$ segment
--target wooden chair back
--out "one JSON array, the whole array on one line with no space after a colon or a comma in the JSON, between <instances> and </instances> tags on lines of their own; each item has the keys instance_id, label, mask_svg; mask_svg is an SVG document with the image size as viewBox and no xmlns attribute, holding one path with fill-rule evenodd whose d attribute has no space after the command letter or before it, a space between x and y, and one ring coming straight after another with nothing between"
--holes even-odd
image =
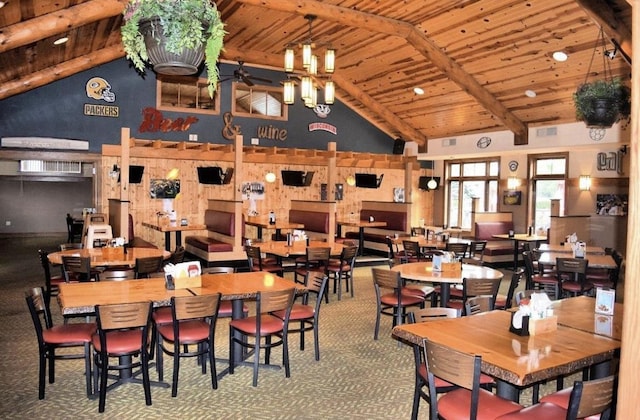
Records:
<instances>
[{"instance_id":1,"label":"wooden chair back","mask_svg":"<svg viewBox=\"0 0 640 420\"><path fill-rule=\"evenodd\" d=\"M134 271L135 271L135 278L145 278L150 276L151 274L161 272L163 263L163 259L160 255L159 257L145 257L136 259Z\"/></svg>"},{"instance_id":2,"label":"wooden chair back","mask_svg":"<svg viewBox=\"0 0 640 420\"><path fill-rule=\"evenodd\" d=\"M492 311L494 308L494 301L492 296L486 295L481 295L477 296L471 297L465 302L465 314L468 316L475 315L480 313Z\"/></svg>"},{"instance_id":3,"label":"wooden chair back","mask_svg":"<svg viewBox=\"0 0 640 420\"><path fill-rule=\"evenodd\" d=\"M609 376L604 378L587 381L575 381L569 402L569 406L567 415L567 419L571 420L584 418L611 411L615 387L616 376ZM601 418L609 418L605 416Z\"/></svg>"}]
</instances>

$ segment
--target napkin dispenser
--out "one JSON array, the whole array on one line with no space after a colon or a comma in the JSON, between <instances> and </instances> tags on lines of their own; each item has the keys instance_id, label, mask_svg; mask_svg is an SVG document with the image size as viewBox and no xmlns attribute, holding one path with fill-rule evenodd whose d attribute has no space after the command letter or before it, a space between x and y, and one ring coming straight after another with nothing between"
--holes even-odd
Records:
<instances>
[{"instance_id":1,"label":"napkin dispenser","mask_svg":"<svg viewBox=\"0 0 640 420\"><path fill-rule=\"evenodd\" d=\"M530 317L526 315L522 316L520 323L516 319L516 324L519 324L519 327L514 326L514 319L517 315L517 312L511 312L511 317L509 331L520 336L530 336L529 327L529 323Z\"/></svg>"},{"instance_id":2,"label":"napkin dispenser","mask_svg":"<svg viewBox=\"0 0 640 420\"><path fill-rule=\"evenodd\" d=\"M191 261L173 265L171 264L167 264L164 269L165 273L165 287L170 290L180 289L184 289L202 286L201 269L199 261Z\"/></svg>"}]
</instances>

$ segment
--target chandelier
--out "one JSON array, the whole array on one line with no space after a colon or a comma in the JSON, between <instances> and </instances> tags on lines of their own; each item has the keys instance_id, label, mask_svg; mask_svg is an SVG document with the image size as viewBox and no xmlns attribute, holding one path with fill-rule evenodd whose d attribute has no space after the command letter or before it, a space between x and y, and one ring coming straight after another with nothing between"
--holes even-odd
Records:
<instances>
[{"instance_id":1,"label":"chandelier","mask_svg":"<svg viewBox=\"0 0 640 420\"><path fill-rule=\"evenodd\" d=\"M286 73L292 73L295 69L295 47L301 47L302 51L302 65L305 71L301 78L301 97L307 107L314 108L317 104L317 92L318 88L316 80L322 77L329 77L324 83L324 104L333 104L335 99L335 86L330 76L335 70L335 50L329 46L314 43L312 37L312 24L316 17L315 15L304 15L309 24L307 37L303 40L299 40L288 43L285 48L284 65L284 69ZM284 83L284 103L292 105L295 101L295 82L289 77ZM325 47L324 54L324 73L329 76L326 76L319 73L319 61L318 56L314 50L318 47Z\"/></svg>"}]
</instances>

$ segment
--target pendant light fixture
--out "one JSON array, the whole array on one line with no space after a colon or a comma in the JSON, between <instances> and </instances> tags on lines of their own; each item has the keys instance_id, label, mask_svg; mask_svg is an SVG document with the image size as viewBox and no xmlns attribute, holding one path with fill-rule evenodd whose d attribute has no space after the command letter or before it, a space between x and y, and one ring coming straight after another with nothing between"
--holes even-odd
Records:
<instances>
[{"instance_id":1,"label":"pendant light fixture","mask_svg":"<svg viewBox=\"0 0 640 420\"><path fill-rule=\"evenodd\" d=\"M434 178L433 174L435 170L435 162L433 159L431 162L431 178L427 183L427 188L430 190L434 190L438 188L438 183Z\"/></svg>"}]
</instances>

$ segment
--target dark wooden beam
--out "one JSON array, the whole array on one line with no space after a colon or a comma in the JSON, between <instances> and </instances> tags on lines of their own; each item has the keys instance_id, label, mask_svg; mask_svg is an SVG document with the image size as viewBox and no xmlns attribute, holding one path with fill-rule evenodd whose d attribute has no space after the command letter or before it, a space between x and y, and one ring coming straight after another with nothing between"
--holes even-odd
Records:
<instances>
[{"instance_id":1,"label":"dark wooden beam","mask_svg":"<svg viewBox=\"0 0 640 420\"><path fill-rule=\"evenodd\" d=\"M632 59L632 37L631 30L621 21L617 19L614 12L608 4L603 0L576 0L577 4L588 14L590 18L600 26L608 37L616 41L623 53Z\"/></svg>"}]
</instances>

